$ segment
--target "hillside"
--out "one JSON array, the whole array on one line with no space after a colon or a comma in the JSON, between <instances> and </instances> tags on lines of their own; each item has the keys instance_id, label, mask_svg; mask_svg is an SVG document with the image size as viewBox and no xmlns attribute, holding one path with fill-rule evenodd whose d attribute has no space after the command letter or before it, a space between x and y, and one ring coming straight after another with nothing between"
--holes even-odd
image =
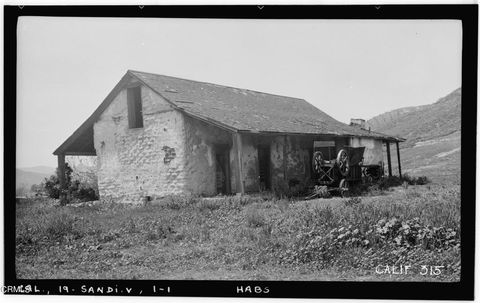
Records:
<instances>
[{"instance_id":1,"label":"hillside","mask_svg":"<svg viewBox=\"0 0 480 303\"><path fill-rule=\"evenodd\" d=\"M407 107L394 110L377 116L369 120L368 123L372 129L389 134L403 137L407 139L405 146L412 146L419 142L438 138L449 135L460 130L461 112L461 90L460 88L432 104L414 107Z\"/></svg>"},{"instance_id":2,"label":"hillside","mask_svg":"<svg viewBox=\"0 0 480 303\"><path fill-rule=\"evenodd\" d=\"M48 166L36 166L32 167L19 167L18 169L22 170L23 171L38 173L42 174L46 174L50 175L55 173L55 168Z\"/></svg>"},{"instance_id":3,"label":"hillside","mask_svg":"<svg viewBox=\"0 0 480 303\"><path fill-rule=\"evenodd\" d=\"M22 195L30 190L31 186L35 184L40 184L44 179L49 177L55 173L55 168L44 166L35 166L37 167L17 168L16 171L16 188L17 194Z\"/></svg>"},{"instance_id":4,"label":"hillside","mask_svg":"<svg viewBox=\"0 0 480 303\"><path fill-rule=\"evenodd\" d=\"M459 88L434 103L415 107L407 107L394 110L374 117L367 122L372 130L402 137L407 140L400 144L401 150L402 167L403 171L412 175L425 175L435 181L444 182L458 182L460 175L461 99L461 89ZM394 170L396 170L396 156L393 160Z\"/></svg>"},{"instance_id":5,"label":"hillside","mask_svg":"<svg viewBox=\"0 0 480 303\"><path fill-rule=\"evenodd\" d=\"M32 193L30 191L32 185L39 185L46 178L48 178L56 173L56 168L47 166L35 166L33 167L20 167L16 169L16 191L18 196L21 196ZM96 183L96 157L68 156L65 161L73 168L72 178L79 180L85 184ZM96 185L91 184L92 187L96 187Z\"/></svg>"}]
</instances>

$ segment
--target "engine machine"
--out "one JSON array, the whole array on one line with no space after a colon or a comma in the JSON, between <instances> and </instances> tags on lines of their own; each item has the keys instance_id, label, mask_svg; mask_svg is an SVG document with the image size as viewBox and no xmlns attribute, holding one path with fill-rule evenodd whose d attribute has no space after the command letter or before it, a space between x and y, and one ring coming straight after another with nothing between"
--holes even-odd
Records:
<instances>
[{"instance_id":1,"label":"engine machine","mask_svg":"<svg viewBox=\"0 0 480 303\"><path fill-rule=\"evenodd\" d=\"M344 146L335 154L335 145L333 141L314 141L314 146L312 160L312 166L313 170L316 175L316 182L317 186L326 186L334 190L336 189L341 191L341 193L348 191L349 187L359 182L370 182L377 180L383 176L383 165L363 165L363 159L365 147L356 147Z\"/></svg>"}]
</instances>

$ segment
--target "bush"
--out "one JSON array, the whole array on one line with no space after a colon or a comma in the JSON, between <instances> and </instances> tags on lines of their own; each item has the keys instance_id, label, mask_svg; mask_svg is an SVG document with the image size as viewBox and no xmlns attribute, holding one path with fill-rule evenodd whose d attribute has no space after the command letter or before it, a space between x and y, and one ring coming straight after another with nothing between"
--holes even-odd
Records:
<instances>
[{"instance_id":1,"label":"bush","mask_svg":"<svg viewBox=\"0 0 480 303\"><path fill-rule=\"evenodd\" d=\"M385 190L391 187L393 187L403 185L405 189L406 188L410 185L424 185L431 182L430 181L426 176L421 176L417 178L416 177L412 177L407 174L403 174L401 178L397 176L386 176L380 179L377 183L379 189L381 190Z\"/></svg>"},{"instance_id":2,"label":"bush","mask_svg":"<svg viewBox=\"0 0 480 303\"><path fill-rule=\"evenodd\" d=\"M407 174L402 175L402 179L410 185L424 185L431 182L430 181L426 176L415 177L412 177Z\"/></svg>"},{"instance_id":3,"label":"bush","mask_svg":"<svg viewBox=\"0 0 480 303\"><path fill-rule=\"evenodd\" d=\"M98 200L98 188L95 183L95 185L87 184L78 180L74 180L72 177L73 170L68 163L65 163L65 188L61 189L59 176L59 170L57 169L56 175L53 175L48 178L49 179L45 178L43 185L45 191L50 198L59 199L61 193L67 194L72 198L79 201L87 201Z\"/></svg>"},{"instance_id":4,"label":"bush","mask_svg":"<svg viewBox=\"0 0 480 303\"><path fill-rule=\"evenodd\" d=\"M352 267L368 267L370 260L359 258L354 262L342 256L351 251L356 251L358 256L360 251L362 256L371 251L378 252L377 259L377 264L384 262L390 262L394 264L407 256L420 251L425 255L429 252L436 253L458 248L460 244L458 233L455 229L425 225L417 218L402 221L395 217L388 219L382 219L366 230L359 225L343 225L330 229L326 229L320 225L305 230L299 233L292 245L283 256L283 261L289 263L312 263L322 268L342 264L347 264Z\"/></svg>"},{"instance_id":5,"label":"bush","mask_svg":"<svg viewBox=\"0 0 480 303\"><path fill-rule=\"evenodd\" d=\"M427 180L429 179L425 176L420 176L422 177L418 177L416 180L416 184L419 185L424 185L431 182L429 181L431 180Z\"/></svg>"},{"instance_id":6,"label":"bush","mask_svg":"<svg viewBox=\"0 0 480 303\"><path fill-rule=\"evenodd\" d=\"M403 181L400 177L396 176L386 176L388 177L381 178L378 182L378 186L380 190L385 190L391 187L403 185Z\"/></svg>"}]
</instances>

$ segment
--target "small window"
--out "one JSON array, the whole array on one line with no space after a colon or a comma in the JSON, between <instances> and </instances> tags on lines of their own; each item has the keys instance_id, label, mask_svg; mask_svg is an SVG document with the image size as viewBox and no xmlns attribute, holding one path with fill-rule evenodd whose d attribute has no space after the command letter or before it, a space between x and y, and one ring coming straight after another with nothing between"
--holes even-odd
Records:
<instances>
[{"instance_id":1,"label":"small window","mask_svg":"<svg viewBox=\"0 0 480 303\"><path fill-rule=\"evenodd\" d=\"M128 114L129 128L142 128L143 126L142 104L141 97L141 87L139 86L127 88L127 96Z\"/></svg>"}]
</instances>

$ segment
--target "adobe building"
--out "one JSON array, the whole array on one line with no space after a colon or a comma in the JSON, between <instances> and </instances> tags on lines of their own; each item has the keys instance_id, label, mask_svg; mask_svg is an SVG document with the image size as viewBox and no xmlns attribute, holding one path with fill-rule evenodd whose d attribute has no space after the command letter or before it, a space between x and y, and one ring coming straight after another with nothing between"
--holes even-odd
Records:
<instances>
[{"instance_id":1,"label":"adobe building","mask_svg":"<svg viewBox=\"0 0 480 303\"><path fill-rule=\"evenodd\" d=\"M399 143L402 139L363 129L361 120L352 120L352 125L341 123L302 99L287 97L166 76L129 70L95 111L53 154L58 155L59 171L63 171L66 155L97 156L98 185L101 198L112 198L121 202L140 202L146 197L155 198L173 194L191 194L209 196L220 194L245 193L286 188L292 185L307 186L312 183L312 156L315 144L317 149L321 149L326 158L333 158L343 146L365 146L364 163L379 164L383 166L383 147L387 146L389 170L391 176L390 153L390 143Z\"/></svg>"}]
</instances>

